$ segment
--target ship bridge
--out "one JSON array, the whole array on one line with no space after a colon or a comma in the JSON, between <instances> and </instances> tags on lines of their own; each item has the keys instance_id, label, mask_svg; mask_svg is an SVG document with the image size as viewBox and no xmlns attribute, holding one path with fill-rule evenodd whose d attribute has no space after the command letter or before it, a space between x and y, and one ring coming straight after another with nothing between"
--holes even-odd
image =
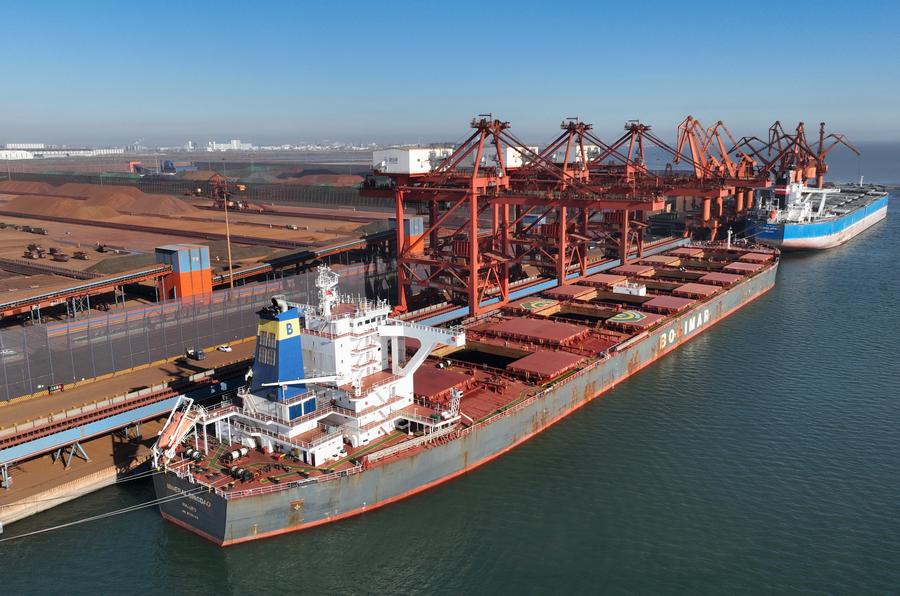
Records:
<instances>
[{"instance_id":1,"label":"ship bridge","mask_svg":"<svg viewBox=\"0 0 900 596\"><path fill-rule=\"evenodd\" d=\"M239 392L236 400L208 411L180 403L180 414L171 419L179 428L162 430L167 441L160 441L155 452L162 463L172 459L171 440L183 441L191 432L186 421L192 425L197 449L206 449L208 428L212 427L218 441L273 453L286 453L311 466L342 457L345 443L356 449L391 433L402 420L423 423L433 429L449 426L459 420L458 409L424 414L414 408L413 376L428 356L438 346L462 347L466 337L460 328L446 329L390 318L391 306L385 301L341 295L338 290L338 274L324 266L319 268L317 284L319 303L315 306L288 302L276 295L271 306L260 311L255 358L249 377L249 389ZM406 339L415 340L419 349L406 359Z\"/></svg>"}]
</instances>

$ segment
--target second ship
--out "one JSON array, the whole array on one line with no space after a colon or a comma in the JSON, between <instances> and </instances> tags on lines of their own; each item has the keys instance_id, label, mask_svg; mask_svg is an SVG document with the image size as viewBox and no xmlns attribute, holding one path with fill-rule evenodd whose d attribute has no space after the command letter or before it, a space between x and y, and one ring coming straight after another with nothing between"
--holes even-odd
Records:
<instances>
[{"instance_id":1,"label":"second ship","mask_svg":"<svg viewBox=\"0 0 900 596\"><path fill-rule=\"evenodd\" d=\"M758 190L757 208L750 217L748 235L755 241L784 250L808 250L832 248L843 244L887 217L888 196L884 189L876 186L844 185L821 188L810 187L801 182L788 182L795 177L791 171L789 177L780 181L774 188Z\"/></svg>"}]
</instances>

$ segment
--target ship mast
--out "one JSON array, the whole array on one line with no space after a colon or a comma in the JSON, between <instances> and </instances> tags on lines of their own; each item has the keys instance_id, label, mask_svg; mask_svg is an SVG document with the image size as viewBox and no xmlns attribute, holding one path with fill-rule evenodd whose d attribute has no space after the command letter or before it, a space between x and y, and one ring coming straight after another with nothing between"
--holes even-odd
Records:
<instances>
[{"instance_id":1,"label":"ship mast","mask_svg":"<svg viewBox=\"0 0 900 596\"><path fill-rule=\"evenodd\" d=\"M321 264L318 268L318 276L316 280L316 286L319 290L319 303L322 315L326 317L331 316L332 305L337 302L338 298L334 290L338 286L339 275L327 266Z\"/></svg>"}]
</instances>

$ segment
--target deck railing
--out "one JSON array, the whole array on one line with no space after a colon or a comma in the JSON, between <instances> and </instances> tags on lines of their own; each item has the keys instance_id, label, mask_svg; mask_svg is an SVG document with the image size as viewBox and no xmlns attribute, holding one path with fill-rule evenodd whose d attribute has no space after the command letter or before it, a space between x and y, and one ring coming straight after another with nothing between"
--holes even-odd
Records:
<instances>
[{"instance_id":1,"label":"deck railing","mask_svg":"<svg viewBox=\"0 0 900 596\"><path fill-rule=\"evenodd\" d=\"M429 433L421 436L374 452L367 455L367 459L369 463L373 463L388 457L413 449L442 437L447 436L458 430L454 427L450 427L433 433Z\"/></svg>"},{"instance_id":2,"label":"deck railing","mask_svg":"<svg viewBox=\"0 0 900 596\"><path fill-rule=\"evenodd\" d=\"M296 426L296 425L330 413L335 410L332 405L325 403L327 404L318 404L315 410L292 419L289 421L292 426Z\"/></svg>"},{"instance_id":3,"label":"deck railing","mask_svg":"<svg viewBox=\"0 0 900 596\"><path fill-rule=\"evenodd\" d=\"M357 465L351 468L291 482L235 491L226 491L219 488L213 488L214 492L226 500L248 497L277 492L293 488L298 488L305 485L321 482L325 482L359 473L363 470L363 465Z\"/></svg>"}]
</instances>

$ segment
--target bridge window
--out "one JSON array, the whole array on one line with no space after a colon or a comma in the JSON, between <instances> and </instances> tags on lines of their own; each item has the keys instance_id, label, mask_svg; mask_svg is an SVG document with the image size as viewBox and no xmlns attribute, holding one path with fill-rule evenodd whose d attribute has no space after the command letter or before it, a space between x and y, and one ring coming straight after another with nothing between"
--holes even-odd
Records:
<instances>
[{"instance_id":1,"label":"bridge window","mask_svg":"<svg viewBox=\"0 0 900 596\"><path fill-rule=\"evenodd\" d=\"M267 365L274 366L275 362L275 356L276 352L275 349L261 346L259 352L259 358L261 363Z\"/></svg>"},{"instance_id":2,"label":"bridge window","mask_svg":"<svg viewBox=\"0 0 900 596\"><path fill-rule=\"evenodd\" d=\"M270 348L274 348L276 345L275 334L264 331L259 332L259 340L260 346Z\"/></svg>"}]
</instances>

